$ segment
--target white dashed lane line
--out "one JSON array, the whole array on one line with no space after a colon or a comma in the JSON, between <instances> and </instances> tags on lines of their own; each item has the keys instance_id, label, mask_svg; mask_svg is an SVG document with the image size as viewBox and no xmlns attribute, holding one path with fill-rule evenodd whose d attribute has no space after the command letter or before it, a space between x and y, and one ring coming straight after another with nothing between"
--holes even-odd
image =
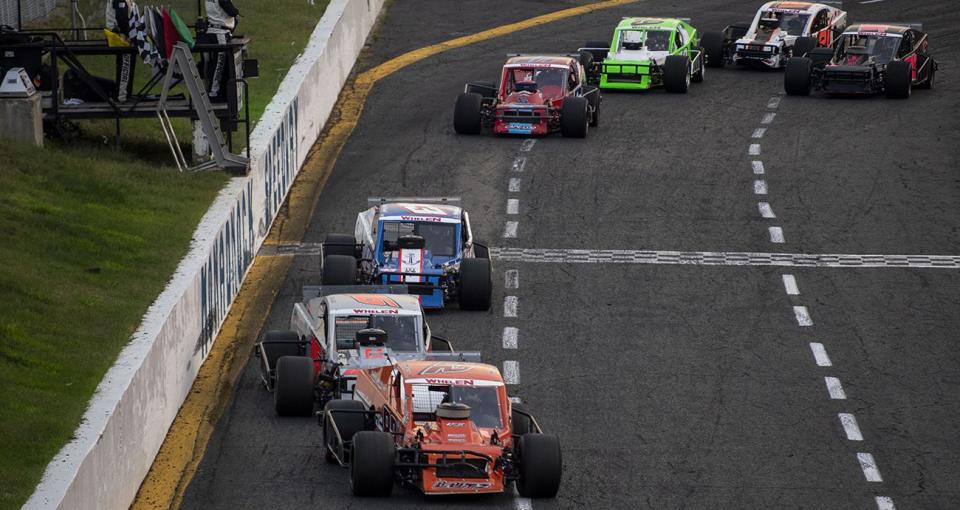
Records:
<instances>
[{"instance_id":1,"label":"white dashed lane line","mask_svg":"<svg viewBox=\"0 0 960 510\"><path fill-rule=\"evenodd\" d=\"M518 229L518 221L506 221L505 226L503 237L506 238L516 238Z\"/></svg>"},{"instance_id":2,"label":"white dashed lane line","mask_svg":"<svg viewBox=\"0 0 960 510\"><path fill-rule=\"evenodd\" d=\"M758 202L758 209L761 217L771 219L776 218L776 217L771 206L768 202Z\"/></svg>"},{"instance_id":3,"label":"white dashed lane line","mask_svg":"<svg viewBox=\"0 0 960 510\"><path fill-rule=\"evenodd\" d=\"M503 378L505 383L511 385L516 385L520 383L519 363L514 360L506 360L503 364Z\"/></svg>"},{"instance_id":4,"label":"white dashed lane line","mask_svg":"<svg viewBox=\"0 0 960 510\"><path fill-rule=\"evenodd\" d=\"M536 139L530 138L531 139L526 139L522 144L520 150L522 152L528 152L532 149L536 142Z\"/></svg>"},{"instance_id":5,"label":"white dashed lane line","mask_svg":"<svg viewBox=\"0 0 960 510\"><path fill-rule=\"evenodd\" d=\"M505 327L503 331L502 341L502 345L504 349L518 349L518 328L514 327Z\"/></svg>"},{"instance_id":6,"label":"white dashed lane line","mask_svg":"<svg viewBox=\"0 0 960 510\"><path fill-rule=\"evenodd\" d=\"M503 315L506 318L517 318L518 300L517 296L507 296L504 298Z\"/></svg>"},{"instance_id":7,"label":"white dashed lane line","mask_svg":"<svg viewBox=\"0 0 960 510\"><path fill-rule=\"evenodd\" d=\"M758 179L754 181L754 193L760 195L764 195L768 194L768 189L766 181L762 179Z\"/></svg>"},{"instance_id":8,"label":"white dashed lane line","mask_svg":"<svg viewBox=\"0 0 960 510\"><path fill-rule=\"evenodd\" d=\"M765 173L764 165L761 161L755 160L750 162L752 167L753 173L757 175L761 175Z\"/></svg>"},{"instance_id":9,"label":"white dashed lane line","mask_svg":"<svg viewBox=\"0 0 960 510\"><path fill-rule=\"evenodd\" d=\"M864 453L857 453L857 457L866 480L869 482L881 482L883 481L873 455L869 453Z\"/></svg>"},{"instance_id":10,"label":"white dashed lane line","mask_svg":"<svg viewBox=\"0 0 960 510\"><path fill-rule=\"evenodd\" d=\"M521 185L521 178L510 178L508 186L508 191L512 193L516 193L520 191Z\"/></svg>"},{"instance_id":11,"label":"white dashed lane line","mask_svg":"<svg viewBox=\"0 0 960 510\"><path fill-rule=\"evenodd\" d=\"M855 441L862 441L863 437L856 419L854 415L847 413L839 413L838 416L842 425L848 440Z\"/></svg>"},{"instance_id":12,"label":"white dashed lane line","mask_svg":"<svg viewBox=\"0 0 960 510\"><path fill-rule=\"evenodd\" d=\"M519 211L519 199L508 199L506 209L506 213L509 215L517 215Z\"/></svg>"},{"instance_id":13,"label":"white dashed lane line","mask_svg":"<svg viewBox=\"0 0 960 510\"><path fill-rule=\"evenodd\" d=\"M761 153L761 148L760 144L750 144L748 148L748 154L751 155L760 155Z\"/></svg>"},{"instance_id":14,"label":"white dashed lane line","mask_svg":"<svg viewBox=\"0 0 960 510\"><path fill-rule=\"evenodd\" d=\"M517 289L519 286L519 277L518 270L507 270L505 273L505 289Z\"/></svg>"},{"instance_id":15,"label":"white dashed lane line","mask_svg":"<svg viewBox=\"0 0 960 510\"><path fill-rule=\"evenodd\" d=\"M839 379L835 377L830 376L826 376L824 379L831 399L838 400L845 400L846 396L845 392Z\"/></svg>"},{"instance_id":16,"label":"white dashed lane line","mask_svg":"<svg viewBox=\"0 0 960 510\"><path fill-rule=\"evenodd\" d=\"M877 496L875 498L878 510L897 510L891 498L886 496Z\"/></svg>"},{"instance_id":17,"label":"white dashed lane line","mask_svg":"<svg viewBox=\"0 0 960 510\"><path fill-rule=\"evenodd\" d=\"M518 156L513 162L511 169L512 172L523 172L526 162L526 157Z\"/></svg>"},{"instance_id":18,"label":"white dashed lane line","mask_svg":"<svg viewBox=\"0 0 960 510\"><path fill-rule=\"evenodd\" d=\"M769 227L768 230L770 242L780 244L784 243L785 239L782 228L777 226L778 227Z\"/></svg>"},{"instance_id":19,"label":"white dashed lane line","mask_svg":"<svg viewBox=\"0 0 960 510\"><path fill-rule=\"evenodd\" d=\"M751 137L755 139L757 139L762 138L766 131L766 128L761 127L754 130Z\"/></svg>"},{"instance_id":20,"label":"white dashed lane line","mask_svg":"<svg viewBox=\"0 0 960 510\"><path fill-rule=\"evenodd\" d=\"M832 363L824 347L821 343L814 342L809 344L814 357L816 364L821 367L831 367Z\"/></svg>"},{"instance_id":21,"label":"white dashed lane line","mask_svg":"<svg viewBox=\"0 0 960 510\"><path fill-rule=\"evenodd\" d=\"M781 97L777 96L773 97L772 96L768 102L767 108L776 109L779 105L781 101Z\"/></svg>"},{"instance_id":22,"label":"white dashed lane line","mask_svg":"<svg viewBox=\"0 0 960 510\"><path fill-rule=\"evenodd\" d=\"M781 276L783 281L785 292L789 295L798 295L800 294L798 286L796 280L794 276L790 274L785 274Z\"/></svg>"},{"instance_id":23,"label":"white dashed lane line","mask_svg":"<svg viewBox=\"0 0 960 510\"><path fill-rule=\"evenodd\" d=\"M793 306L793 310L795 315L796 320L799 326L806 327L812 326L813 322L808 310L805 306Z\"/></svg>"},{"instance_id":24,"label":"white dashed lane line","mask_svg":"<svg viewBox=\"0 0 960 510\"><path fill-rule=\"evenodd\" d=\"M775 118L777 114L775 113L765 113L762 118L761 120L761 124L771 124Z\"/></svg>"}]
</instances>

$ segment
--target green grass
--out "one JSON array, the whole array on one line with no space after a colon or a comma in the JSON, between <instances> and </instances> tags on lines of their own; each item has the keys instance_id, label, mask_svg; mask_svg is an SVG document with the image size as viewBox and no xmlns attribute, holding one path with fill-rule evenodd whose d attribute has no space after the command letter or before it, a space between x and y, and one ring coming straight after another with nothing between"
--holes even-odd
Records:
<instances>
[{"instance_id":1,"label":"green grass","mask_svg":"<svg viewBox=\"0 0 960 510\"><path fill-rule=\"evenodd\" d=\"M123 122L122 153L112 149L113 122L81 122L82 136L68 143L48 139L44 150L6 142L0 146L0 389L0 509L18 509L32 492L47 463L71 437L98 383L137 327L144 312L160 293L187 249L197 223L228 178L220 172L182 174L171 168L173 161L155 118ZM251 114L258 119L325 10L327 1L275 0L268 2L241 2L240 32L251 37L250 58L260 59L261 78L251 80ZM80 0L89 26L102 25L102 1ZM195 1L173 0L172 4L189 24L196 15ZM62 8L41 23L46 26L69 26L69 17ZM190 132L186 121L174 120L181 135ZM93 61L91 68L103 68ZM138 71L147 69L139 62Z\"/></svg>"}]
</instances>

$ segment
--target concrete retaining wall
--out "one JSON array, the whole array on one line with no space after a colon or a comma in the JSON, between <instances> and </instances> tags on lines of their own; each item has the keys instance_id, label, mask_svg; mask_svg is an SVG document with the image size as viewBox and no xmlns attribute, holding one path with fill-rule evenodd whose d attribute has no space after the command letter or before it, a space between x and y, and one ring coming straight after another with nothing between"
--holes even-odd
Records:
<instances>
[{"instance_id":1,"label":"concrete retaining wall","mask_svg":"<svg viewBox=\"0 0 960 510\"><path fill-rule=\"evenodd\" d=\"M100 384L74 437L48 466L40 483L24 509L128 509L188 392L250 265L310 148L326 122L339 93L385 0L333 0L311 37L307 47L290 70L251 136L251 170L248 176L229 181L197 227L189 254L182 260L171 282L149 309L138 330Z\"/></svg>"}]
</instances>

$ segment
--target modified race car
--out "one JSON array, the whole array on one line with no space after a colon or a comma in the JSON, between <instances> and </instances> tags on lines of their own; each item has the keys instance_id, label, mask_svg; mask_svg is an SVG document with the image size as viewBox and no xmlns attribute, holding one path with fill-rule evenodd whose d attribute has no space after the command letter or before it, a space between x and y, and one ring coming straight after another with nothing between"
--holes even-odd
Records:
<instances>
[{"instance_id":1,"label":"modified race car","mask_svg":"<svg viewBox=\"0 0 960 510\"><path fill-rule=\"evenodd\" d=\"M699 46L699 35L688 19L672 18L624 18L615 29L612 40L608 43L589 43L578 51L590 53L592 62L587 66L589 83L598 84L601 89L617 89L640 90L663 86L668 92L686 93L691 82L702 82L704 77L705 57L703 50Z\"/></svg>"},{"instance_id":2,"label":"modified race car","mask_svg":"<svg viewBox=\"0 0 960 510\"><path fill-rule=\"evenodd\" d=\"M456 100L454 114L454 130L460 134L480 134L483 127L492 127L495 134L544 135L558 131L565 137L584 138L590 126L598 126L601 99L599 89L587 83L587 75L579 56L538 56L516 55L509 58L502 69L499 85L484 82L468 83Z\"/></svg>"},{"instance_id":3,"label":"modified race car","mask_svg":"<svg viewBox=\"0 0 960 510\"><path fill-rule=\"evenodd\" d=\"M703 35L702 45L707 55L707 64L712 67L721 67L727 64L749 64L767 68L783 68L791 56L805 54L815 47L832 47L836 39L847 25L847 15L840 2L770 1L761 6L751 23L730 25L721 32L708 32Z\"/></svg>"},{"instance_id":4,"label":"modified race car","mask_svg":"<svg viewBox=\"0 0 960 510\"><path fill-rule=\"evenodd\" d=\"M928 89L933 87L938 64L929 54L928 37L919 24L908 25L884 24L857 24L849 27L843 34L835 51L817 48L802 57L794 57L788 62L784 78L784 88L788 95L808 95L812 90L840 94L868 94L883 93L890 98L909 98L913 87Z\"/></svg>"},{"instance_id":5,"label":"modified race car","mask_svg":"<svg viewBox=\"0 0 960 510\"><path fill-rule=\"evenodd\" d=\"M357 382L353 400L329 401L320 419L328 461L349 467L352 490L356 496L389 496L395 484L416 489L428 495L503 493L514 483L521 497L550 498L558 493L562 475L562 457L559 440L555 435L545 434L534 417L509 400L502 377L496 367L477 363L416 361L402 361L393 366L363 370Z\"/></svg>"},{"instance_id":6,"label":"modified race car","mask_svg":"<svg viewBox=\"0 0 960 510\"><path fill-rule=\"evenodd\" d=\"M385 285L401 284L406 286L408 293L416 295L425 308L438 309L455 300L463 310L488 310L492 300L491 266L488 247L474 240L468 213L461 208L459 198L368 198L369 208L358 215L354 234L329 234L322 245L322 285L347 285L362 284Z\"/></svg>"}]
</instances>

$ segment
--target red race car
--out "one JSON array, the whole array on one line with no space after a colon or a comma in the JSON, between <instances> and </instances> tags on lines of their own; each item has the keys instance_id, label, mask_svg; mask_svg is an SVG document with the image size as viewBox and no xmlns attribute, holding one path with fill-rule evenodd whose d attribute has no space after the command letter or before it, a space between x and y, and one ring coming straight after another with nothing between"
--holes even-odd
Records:
<instances>
[{"instance_id":1,"label":"red race car","mask_svg":"<svg viewBox=\"0 0 960 510\"><path fill-rule=\"evenodd\" d=\"M503 67L499 86L484 82L468 83L456 101L454 116L454 130L460 134L479 134L484 126L492 127L495 134L544 135L560 130L564 137L584 138L590 126L597 126L601 96L598 88L588 84L583 61L593 59L587 52L577 56L511 56Z\"/></svg>"}]
</instances>

